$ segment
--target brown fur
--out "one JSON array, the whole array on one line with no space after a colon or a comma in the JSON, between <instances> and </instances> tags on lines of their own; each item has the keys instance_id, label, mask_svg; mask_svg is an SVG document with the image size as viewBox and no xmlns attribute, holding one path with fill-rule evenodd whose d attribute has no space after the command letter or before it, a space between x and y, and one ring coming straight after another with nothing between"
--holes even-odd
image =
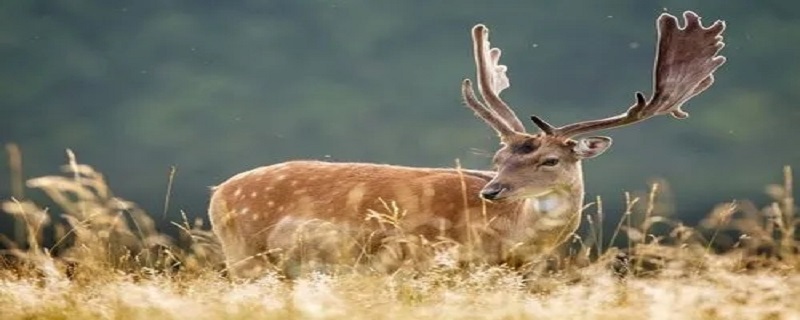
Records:
<instances>
[{"instance_id":1,"label":"brown fur","mask_svg":"<svg viewBox=\"0 0 800 320\"><path fill-rule=\"evenodd\" d=\"M212 195L209 213L214 230L221 240L231 272L239 276L254 276L265 270L273 252L287 252L292 250L296 236L304 226L319 227L319 223L328 223L336 228L336 236L351 236L363 240L370 237L373 244L400 231L432 240L446 238L457 242L478 244L489 255L484 257L487 261L496 263L519 259L510 251L512 247L538 252L549 250L562 242L576 229L580 219L579 209L582 202L582 185L575 185L573 190L577 196L570 205L570 213L563 217L567 222L554 228L535 229L536 222L542 217L520 214L526 202L522 199L487 203L478 196L481 190L496 173L485 171L459 171L455 169L432 169L358 163L332 163L313 161L294 161L259 168L237 175L217 187ZM366 217L371 211L391 215L392 202L405 214L398 229ZM323 252L323 261L359 254L355 252ZM516 226L529 225L528 236L506 237ZM319 240L309 243L319 251L337 251L343 248L329 248ZM366 251L376 250L380 246L367 248ZM528 221L518 221L523 215Z\"/></svg>"}]
</instances>

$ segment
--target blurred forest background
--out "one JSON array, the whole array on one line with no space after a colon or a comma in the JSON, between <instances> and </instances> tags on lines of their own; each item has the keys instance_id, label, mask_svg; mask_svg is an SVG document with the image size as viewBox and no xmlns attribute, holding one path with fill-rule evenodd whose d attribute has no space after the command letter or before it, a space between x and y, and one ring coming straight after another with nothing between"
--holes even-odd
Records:
<instances>
[{"instance_id":1,"label":"blurred forest background","mask_svg":"<svg viewBox=\"0 0 800 320\"><path fill-rule=\"evenodd\" d=\"M512 85L503 95L522 117L534 113L557 125L620 113L632 103L634 90L650 91L655 38L654 19L663 12L697 11L707 25L719 18L728 22L723 53L729 60L717 73L717 84L684 107L692 116L683 122L665 116L638 126L603 132L616 140L611 152L585 163L588 199L603 195L607 214L619 216L624 191L644 190L653 177L670 182L675 214L690 221L704 215L718 202L744 198L762 199L765 185L780 181L782 165L800 165L800 149L797 144L800 115L800 3L785 1L434 1L298 0L185 1L177 0L141 1L24 0L0 2L0 143L17 143L23 151L25 178L55 173L65 161L65 148L74 149L80 161L103 171L115 192L159 216L163 208L170 166L177 166L169 214L161 223L178 219L181 208L191 216L204 216L210 187L235 173L261 165L301 158L375 162L420 166L453 166L456 158L469 168L486 168L498 142L493 132L462 105L458 87L464 77L474 77L469 30L475 23L486 23L492 30L492 43L502 49ZM7 158L0 159L0 199L11 197ZM11 219L2 214L0 231L8 232Z\"/></svg>"}]
</instances>

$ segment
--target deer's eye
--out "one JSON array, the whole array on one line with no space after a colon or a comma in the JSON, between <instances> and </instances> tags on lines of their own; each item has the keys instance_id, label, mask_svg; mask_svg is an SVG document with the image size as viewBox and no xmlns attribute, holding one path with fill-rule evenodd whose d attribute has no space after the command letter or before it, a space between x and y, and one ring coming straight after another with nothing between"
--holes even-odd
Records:
<instances>
[{"instance_id":1,"label":"deer's eye","mask_svg":"<svg viewBox=\"0 0 800 320\"><path fill-rule=\"evenodd\" d=\"M523 143L513 148L514 153L521 154L527 154L532 152L536 150L535 146L530 143Z\"/></svg>"},{"instance_id":2,"label":"deer's eye","mask_svg":"<svg viewBox=\"0 0 800 320\"><path fill-rule=\"evenodd\" d=\"M558 164L559 163L559 159L557 158L547 158L540 164L543 166L554 166Z\"/></svg>"}]
</instances>

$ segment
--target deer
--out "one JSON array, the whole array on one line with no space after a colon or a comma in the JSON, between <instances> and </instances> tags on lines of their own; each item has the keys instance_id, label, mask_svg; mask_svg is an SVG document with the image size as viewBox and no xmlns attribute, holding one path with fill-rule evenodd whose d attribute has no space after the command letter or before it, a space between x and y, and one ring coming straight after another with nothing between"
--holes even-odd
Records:
<instances>
[{"instance_id":1,"label":"deer","mask_svg":"<svg viewBox=\"0 0 800 320\"><path fill-rule=\"evenodd\" d=\"M719 54L723 46L724 21L718 20L706 28L696 13L686 10L682 25L677 17L664 12L656 19L657 43L653 69L652 93L649 97L637 90L633 105L616 116L555 126L534 115L529 117L539 132L529 133L514 111L499 95L510 86L506 65L500 65L501 50L490 45L488 28L480 23L471 29L479 101L470 78L460 84L464 104L497 133L501 145L492 158L492 170L469 170L461 168L424 168L382 164L296 160L260 167L237 174L213 188L208 211L213 230L221 242L228 272L236 277L255 277L274 268L279 261L293 261L282 266L284 272L294 272L307 260L331 261L347 257L361 260L365 253L380 257L387 241L402 236L425 240L448 239L454 243L480 248L486 263L517 265L552 251L570 238L580 225L584 203L583 160L599 156L611 146L612 138L585 134L634 124L662 115L684 120L689 115L681 106L714 84L714 73L727 59ZM356 245L342 246L343 239L350 239ZM396 249L390 256L403 258Z\"/></svg>"}]
</instances>

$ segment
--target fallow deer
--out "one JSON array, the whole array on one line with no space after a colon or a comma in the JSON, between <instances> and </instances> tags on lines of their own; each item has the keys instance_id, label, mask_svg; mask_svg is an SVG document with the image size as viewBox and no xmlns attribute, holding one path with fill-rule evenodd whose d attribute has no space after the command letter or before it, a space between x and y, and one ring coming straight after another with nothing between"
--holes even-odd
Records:
<instances>
[{"instance_id":1,"label":"fallow deer","mask_svg":"<svg viewBox=\"0 0 800 320\"><path fill-rule=\"evenodd\" d=\"M279 256L295 262L313 258L329 260L380 250L387 239L401 234L426 239L449 239L462 244L477 243L491 263L507 263L523 261L560 245L578 228L584 203L584 190L581 161L601 154L611 145L611 138L598 136L573 139L586 133L637 123L655 116L669 114L681 120L689 115L680 108L685 102L709 88L714 81L713 72L726 61L718 53L723 47L722 34L726 26L722 20L704 28L695 12L687 11L684 15L685 25L680 26L677 17L664 13L656 20L658 39L653 75L653 94L648 98L641 92L635 92L635 103L624 112L616 116L555 127L536 116L530 117L541 132L529 134L513 111L499 96L509 85L505 66L499 64L501 49L490 47L487 28L480 23L472 29L474 56L477 69L477 86L483 101L478 101L469 78L464 80L461 87L465 104L498 133L502 145L493 158L494 171L463 170L456 168L419 168L367 163L333 163L317 161L292 161L258 168L238 174L213 189L209 211L213 229L222 244L229 270L235 276L252 277L261 273ZM358 247L341 247L344 238L354 240ZM376 214L400 210L403 214Z\"/></svg>"}]
</instances>

